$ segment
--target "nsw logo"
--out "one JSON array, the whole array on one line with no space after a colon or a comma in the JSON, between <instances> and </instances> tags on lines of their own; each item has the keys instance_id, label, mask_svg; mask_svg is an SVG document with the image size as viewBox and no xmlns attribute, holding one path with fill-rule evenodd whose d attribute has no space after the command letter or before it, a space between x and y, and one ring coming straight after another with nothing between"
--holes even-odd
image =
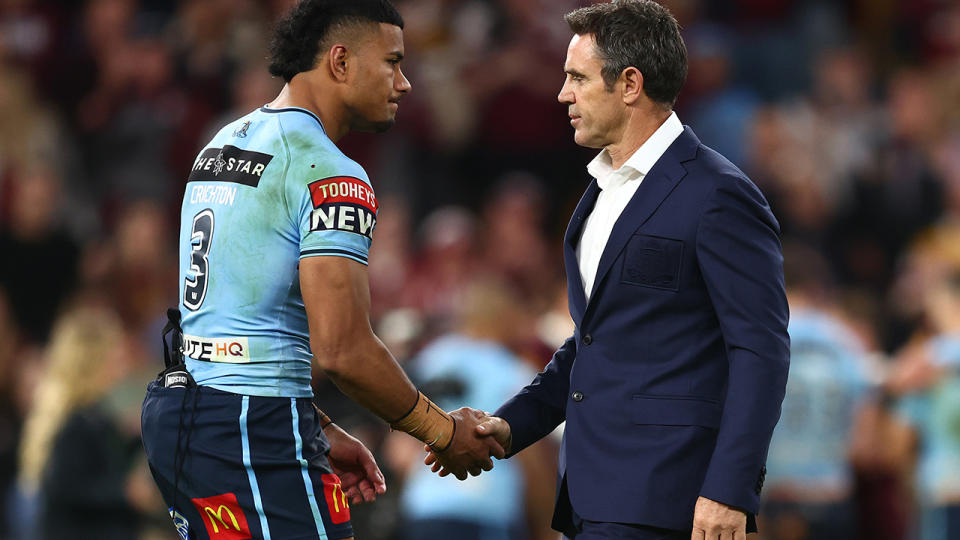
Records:
<instances>
[{"instance_id":1,"label":"nsw logo","mask_svg":"<svg viewBox=\"0 0 960 540\"><path fill-rule=\"evenodd\" d=\"M247 132L251 125L251 121L244 121L233 133L233 137L244 138L247 136Z\"/></svg>"}]
</instances>

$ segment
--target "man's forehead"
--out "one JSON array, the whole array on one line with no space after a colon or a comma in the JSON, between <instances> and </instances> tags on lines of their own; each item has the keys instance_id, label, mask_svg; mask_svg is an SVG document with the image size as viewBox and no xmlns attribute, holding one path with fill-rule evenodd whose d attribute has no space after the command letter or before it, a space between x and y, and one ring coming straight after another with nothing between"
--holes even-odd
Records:
<instances>
[{"instance_id":1,"label":"man's forehead","mask_svg":"<svg viewBox=\"0 0 960 540\"><path fill-rule=\"evenodd\" d=\"M386 49L391 52L395 51L402 52L403 50L403 36L402 29L395 25L387 23L379 23L379 40Z\"/></svg>"},{"instance_id":2,"label":"man's forehead","mask_svg":"<svg viewBox=\"0 0 960 540\"><path fill-rule=\"evenodd\" d=\"M582 34L584 35L575 34L572 38L568 47L565 65L565 69L576 67L582 67L594 61L598 61L594 38L592 34Z\"/></svg>"}]
</instances>

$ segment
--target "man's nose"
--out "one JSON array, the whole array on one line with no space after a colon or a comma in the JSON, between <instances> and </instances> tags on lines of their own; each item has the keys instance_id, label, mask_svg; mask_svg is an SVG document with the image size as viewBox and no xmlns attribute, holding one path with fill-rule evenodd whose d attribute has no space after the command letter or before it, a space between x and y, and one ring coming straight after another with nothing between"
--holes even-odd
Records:
<instances>
[{"instance_id":1,"label":"man's nose","mask_svg":"<svg viewBox=\"0 0 960 540\"><path fill-rule=\"evenodd\" d=\"M573 93L568 90L568 86L565 81L557 97L558 101L561 103L567 104L574 103Z\"/></svg>"},{"instance_id":2,"label":"man's nose","mask_svg":"<svg viewBox=\"0 0 960 540\"><path fill-rule=\"evenodd\" d=\"M396 88L397 91L405 94L410 92L412 90L412 86L408 79L405 76L402 71L399 71L399 77L398 84Z\"/></svg>"}]
</instances>

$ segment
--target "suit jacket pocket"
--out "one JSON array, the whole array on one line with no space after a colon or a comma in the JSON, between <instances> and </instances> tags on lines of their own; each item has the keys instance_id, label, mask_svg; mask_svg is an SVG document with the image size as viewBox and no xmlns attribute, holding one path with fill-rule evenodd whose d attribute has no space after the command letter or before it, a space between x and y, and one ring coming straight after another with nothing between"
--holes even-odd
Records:
<instances>
[{"instance_id":1,"label":"suit jacket pocket","mask_svg":"<svg viewBox=\"0 0 960 540\"><path fill-rule=\"evenodd\" d=\"M621 277L623 283L676 291L679 289L679 279L684 245L682 241L674 239L646 235L634 234L626 247Z\"/></svg>"},{"instance_id":2,"label":"suit jacket pocket","mask_svg":"<svg viewBox=\"0 0 960 540\"><path fill-rule=\"evenodd\" d=\"M633 423L643 425L651 425L700 426L715 429L719 428L722 411L720 403L695 397L679 396L667 396L633 395L632 400L632 415Z\"/></svg>"}]
</instances>

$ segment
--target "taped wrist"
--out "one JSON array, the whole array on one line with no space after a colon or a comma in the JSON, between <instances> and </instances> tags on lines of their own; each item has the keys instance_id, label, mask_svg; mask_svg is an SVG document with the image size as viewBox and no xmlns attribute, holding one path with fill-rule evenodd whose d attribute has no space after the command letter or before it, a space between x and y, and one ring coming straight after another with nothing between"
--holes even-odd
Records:
<instances>
[{"instance_id":1,"label":"taped wrist","mask_svg":"<svg viewBox=\"0 0 960 540\"><path fill-rule=\"evenodd\" d=\"M318 415L318 419L322 431L324 429L333 423L332 419L318 407L314 403L314 407Z\"/></svg>"},{"instance_id":2,"label":"taped wrist","mask_svg":"<svg viewBox=\"0 0 960 540\"><path fill-rule=\"evenodd\" d=\"M418 392L417 401L412 409L400 419L390 423L392 428L408 433L431 447L434 451L441 452L447 449L451 444L456 427L455 421L452 417L429 400L422 392Z\"/></svg>"}]
</instances>

